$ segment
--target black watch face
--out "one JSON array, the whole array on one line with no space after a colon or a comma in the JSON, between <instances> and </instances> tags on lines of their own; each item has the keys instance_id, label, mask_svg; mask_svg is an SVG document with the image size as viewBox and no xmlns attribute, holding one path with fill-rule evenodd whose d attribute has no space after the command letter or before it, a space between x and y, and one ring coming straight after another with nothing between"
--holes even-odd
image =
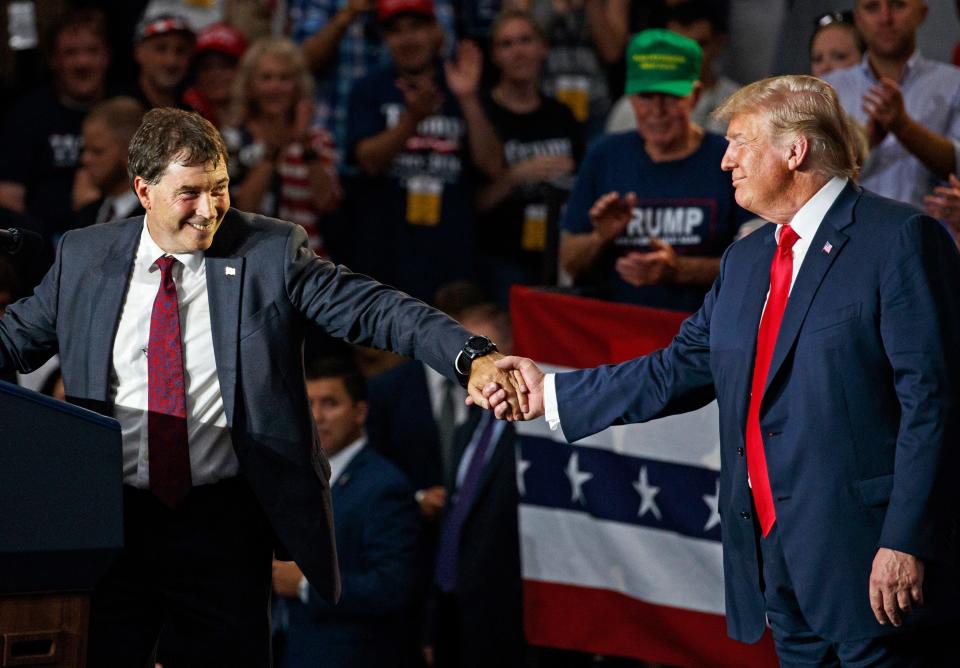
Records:
<instances>
[{"instance_id":1,"label":"black watch face","mask_svg":"<svg viewBox=\"0 0 960 668\"><path fill-rule=\"evenodd\" d=\"M467 341L465 347L468 354L475 355L482 355L487 353L493 345L489 338L482 336L472 336Z\"/></svg>"}]
</instances>

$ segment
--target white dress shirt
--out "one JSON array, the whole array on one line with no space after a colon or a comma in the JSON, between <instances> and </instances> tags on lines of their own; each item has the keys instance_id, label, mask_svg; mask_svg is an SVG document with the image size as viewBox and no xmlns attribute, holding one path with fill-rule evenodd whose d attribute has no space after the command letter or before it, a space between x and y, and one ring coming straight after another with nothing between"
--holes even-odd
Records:
<instances>
[{"instance_id":1,"label":"white dress shirt","mask_svg":"<svg viewBox=\"0 0 960 668\"><path fill-rule=\"evenodd\" d=\"M194 486L212 483L238 474L239 468L228 428L216 369L203 252L172 254L179 262L173 267L173 277L177 288L186 392L187 429L192 482ZM152 309L159 288L161 273L154 262L165 253L150 236L145 221L130 277L113 346L111 377L111 397L115 406L114 413L122 428L123 479L125 484L144 489L149 488L148 433L148 366L147 353Z\"/></svg>"},{"instance_id":2,"label":"white dress shirt","mask_svg":"<svg viewBox=\"0 0 960 668\"><path fill-rule=\"evenodd\" d=\"M442 410L443 399L445 384L450 381L446 377L424 363L423 367L426 373L427 386L431 404L431 409L435 419L439 420ZM467 408L465 401L467 394L465 389L457 383L453 383L454 407L454 422L458 426L464 423L467 417Z\"/></svg>"},{"instance_id":3,"label":"white dress shirt","mask_svg":"<svg viewBox=\"0 0 960 668\"><path fill-rule=\"evenodd\" d=\"M790 287L791 291L813 238L826 214L846 185L848 178L833 177L799 209L790 222L791 227L799 236L792 249L793 257L792 273ZM546 374L544 381L544 402L545 418L551 430L557 430L561 426L555 386L555 374ZM778 244L782 226L775 229L775 239Z\"/></svg>"},{"instance_id":4,"label":"white dress shirt","mask_svg":"<svg viewBox=\"0 0 960 668\"><path fill-rule=\"evenodd\" d=\"M137 207L139 200L136 194L131 190L119 196L107 196L99 208L95 222L101 223L124 219L130 216ZM112 215L108 221L107 217L112 212Z\"/></svg>"}]
</instances>

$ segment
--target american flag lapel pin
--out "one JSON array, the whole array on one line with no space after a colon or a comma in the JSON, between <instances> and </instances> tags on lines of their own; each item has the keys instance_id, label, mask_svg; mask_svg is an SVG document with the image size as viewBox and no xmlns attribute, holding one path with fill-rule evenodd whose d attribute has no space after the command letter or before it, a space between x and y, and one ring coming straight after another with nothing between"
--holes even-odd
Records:
<instances>
[{"instance_id":1,"label":"american flag lapel pin","mask_svg":"<svg viewBox=\"0 0 960 668\"><path fill-rule=\"evenodd\" d=\"M824 253L829 254L831 253L833 247L831 243L829 241L824 244L823 249L822 249Z\"/></svg>"},{"instance_id":2,"label":"american flag lapel pin","mask_svg":"<svg viewBox=\"0 0 960 668\"><path fill-rule=\"evenodd\" d=\"M227 266L226 268L225 266L225 275L228 276L235 276L236 274L236 270L235 268L231 266Z\"/></svg>"}]
</instances>

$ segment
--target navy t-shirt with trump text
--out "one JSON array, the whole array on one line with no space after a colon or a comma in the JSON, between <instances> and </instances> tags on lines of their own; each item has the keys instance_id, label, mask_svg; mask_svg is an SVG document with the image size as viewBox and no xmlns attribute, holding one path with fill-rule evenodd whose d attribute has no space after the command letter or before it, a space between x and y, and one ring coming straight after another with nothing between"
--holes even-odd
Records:
<instances>
[{"instance_id":1,"label":"navy t-shirt with trump text","mask_svg":"<svg viewBox=\"0 0 960 668\"><path fill-rule=\"evenodd\" d=\"M650 238L654 237L671 245L678 255L719 257L735 237L740 224L753 216L736 205L730 175L720 169L721 159L726 149L726 141L718 135L706 133L700 146L693 154L680 160L656 163L646 153L642 137L635 131L604 136L592 145L579 170L577 179L561 223L561 229L571 233L586 233L592 230L588 212L597 199L608 192L617 191L622 195L632 191L637 194L637 203L627 227L598 262L608 296L617 301L693 312L701 305L708 286L665 284L636 288L622 280L613 266L617 258L631 252L651 251Z\"/></svg>"},{"instance_id":2,"label":"navy t-shirt with trump text","mask_svg":"<svg viewBox=\"0 0 960 668\"><path fill-rule=\"evenodd\" d=\"M350 209L355 228L354 268L427 301L432 300L435 290L444 283L471 277L473 260L473 174L470 164L466 123L455 97L445 86L442 68L438 67L436 77L444 101L434 113L420 121L417 130L381 176L354 174ZM394 66L390 66L373 72L358 83L351 93L347 123L347 160L354 165L356 147L361 142L397 124L404 107L404 96L396 83L398 74Z\"/></svg>"}]
</instances>

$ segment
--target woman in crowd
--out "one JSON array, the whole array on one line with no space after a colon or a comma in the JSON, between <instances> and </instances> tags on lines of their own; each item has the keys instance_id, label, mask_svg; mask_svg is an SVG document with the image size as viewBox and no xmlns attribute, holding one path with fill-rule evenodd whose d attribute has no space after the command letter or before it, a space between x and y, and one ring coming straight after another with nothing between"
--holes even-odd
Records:
<instances>
[{"instance_id":1,"label":"woman in crowd","mask_svg":"<svg viewBox=\"0 0 960 668\"><path fill-rule=\"evenodd\" d=\"M242 60L234 85L234 101L233 124L222 132L230 154L231 193L236 207L298 223L307 230L312 248L321 255L324 251L319 225L320 216L336 207L341 195L336 173L332 138L320 128L311 127L313 84L300 52L291 41L284 39L264 39L253 44Z\"/></svg>"},{"instance_id":2,"label":"woman in crowd","mask_svg":"<svg viewBox=\"0 0 960 668\"><path fill-rule=\"evenodd\" d=\"M849 67L861 61L865 46L853 23L852 11L838 12L834 11L825 14L817 19L810 43L811 75L821 77L834 70Z\"/></svg>"},{"instance_id":3,"label":"woman in crowd","mask_svg":"<svg viewBox=\"0 0 960 668\"><path fill-rule=\"evenodd\" d=\"M556 225L560 207L568 195L576 165L583 152L582 130L570 110L563 104L540 93L540 77L548 47L530 14L521 10L505 10L491 26L491 58L499 73L499 79L485 100L487 113L503 144L507 169L499 179L481 190L478 200L482 233L477 235L481 248L479 273L501 303L506 304L510 285L555 282L556 256L548 248L555 247Z\"/></svg>"}]
</instances>

